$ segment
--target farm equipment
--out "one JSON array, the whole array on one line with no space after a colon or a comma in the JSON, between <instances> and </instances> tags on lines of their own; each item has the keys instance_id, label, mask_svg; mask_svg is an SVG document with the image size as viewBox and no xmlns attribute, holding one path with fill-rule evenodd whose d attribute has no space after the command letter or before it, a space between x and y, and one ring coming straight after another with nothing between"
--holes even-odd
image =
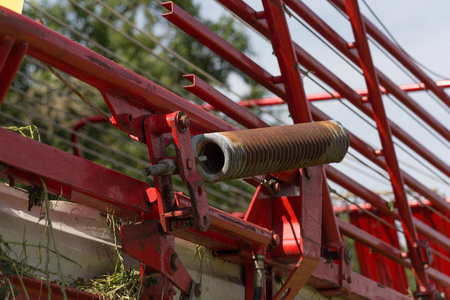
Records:
<instances>
[{"instance_id":1,"label":"farm equipment","mask_svg":"<svg viewBox=\"0 0 450 300\"><path fill-rule=\"evenodd\" d=\"M4 99L25 56L29 56L91 86L100 92L112 115L109 120L96 116L85 122L108 122L148 148L148 165L143 170L144 176L153 178L154 184L125 175L82 158L80 150L74 155L0 128L0 173L13 186L18 183L45 188L50 193L128 221L121 229L122 251L140 262L142 279L157 273L157 284L143 286L142 299L172 299L177 292L181 299L194 299L202 296L202 285L192 277L175 250L175 238L185 240L212 250L214 257L242 266L245 291L241 299L294 299L304 286L313 286L321 296L352 299L438 299L443 295L450 295L450 247L449 202L400 168L394 145L395 137L445 175L450 176L450 167L426 147L387 117L381 94L392 94L448 142L450 131L413 100L408 93L416 89L429 89L446 107L450 106L450 97L444 92L445 82L436 84L405 54L361 14L356 0L332 0L336 7L348 15L356 41L350 45L302 2L297 0L262 0L264 11L256 12L242 0L217 0L225 7L271 42L279 64L281 76L272 75L172 2L161 3L169 11L162 16L278 97L265 104L260 100L242 103L233 101L193 74L184 76L193 83L185 88L207 102L210 110L217 110L235 121L242 129L194 104L59 34L39 23L0 6L0 105ZM367 85L367 91L355 91L292 40L286 20L286 6L299 16L347 58L362 69ZM329 164L343 161L349 146L375 165L387 171L395 199L393 208L380 196ZM375 120L382 148L375 149L315 106L313 102L345 97L358 111ZM213 183L241 178L257 188L244 217L209 206L206 183ZM367 35L372 37L422 82L413 86L399 87L373 65ZM295 124L273 127L249 111L245 106L271 105L285 103ZM336 91L326 95L305 95L299 63ZM333 206L328 179L364 200L365 204L343 207ZM413 295L409 295L405 269L412 269L417 286ZM406 185L424 198L422 205L408 201ZM67 295L74 299L90 299L95 296L68 289ZM174 188L173 177L179 175L188 193L184 194ZM356 257L362 270L358 273L351 269ZM176 155L171 157L166 149L173 144ZM398 228L404 233L404 249L398 235ZM343 236L355 241L354 252ZM27 279L24 286L39 284L34 279ZM348 222L337 216L349 214ZM277 286L276 278L284 278ZM84 120L76 128L82 128Z\"/></svg>"}]
</instances>

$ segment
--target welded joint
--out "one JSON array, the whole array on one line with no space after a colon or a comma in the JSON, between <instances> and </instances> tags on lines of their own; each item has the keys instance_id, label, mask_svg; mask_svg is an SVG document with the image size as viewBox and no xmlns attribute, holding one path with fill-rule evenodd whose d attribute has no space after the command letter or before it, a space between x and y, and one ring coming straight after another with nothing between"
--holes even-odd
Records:
<instances>
[{"instance_id":1,"label":"welded joint","mask_svg":"<svg viewBox=\"0 0 450 300\"><path fill-rule=\"evenodd\" d=\"M430 244L427 240L423 239L420 239L413 245L415 249L416 248L419 253L419 256L421 260L422 264L424 268L425 269L429 268L433 262L433 255L432 250Z\"/></svg>"}]
</instances>

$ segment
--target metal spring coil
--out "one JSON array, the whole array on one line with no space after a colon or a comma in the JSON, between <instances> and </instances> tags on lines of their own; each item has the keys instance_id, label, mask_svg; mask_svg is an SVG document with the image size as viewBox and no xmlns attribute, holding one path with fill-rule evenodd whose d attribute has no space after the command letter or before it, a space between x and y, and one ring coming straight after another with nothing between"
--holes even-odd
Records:
<instances>
[{"instance_id":1,"label":"metal spring coil","mask_svg":"<svg viewBox=\"0 0 450 300\"><path fill-rule=\"evenodd\" d=\"M197 169L205 181L212 182L242 178L271 173L275 173L307 167L341 161L347 152L349 145L349 138L341 124L336 121L324 121L275 127L218 133L211 133L195 136L192 140L194 151L199 156L206 156L206 161L199 162Z\"/></svg>"}]
</instances>

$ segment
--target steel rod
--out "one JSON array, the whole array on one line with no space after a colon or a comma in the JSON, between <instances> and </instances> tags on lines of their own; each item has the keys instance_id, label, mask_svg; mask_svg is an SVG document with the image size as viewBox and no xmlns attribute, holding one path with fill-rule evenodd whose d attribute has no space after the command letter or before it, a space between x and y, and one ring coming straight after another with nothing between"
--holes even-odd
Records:
<instances>
[{"instance_id":1,"label":"steel rod","mask_svg":"<svg viewBox=\"0 0 450 300\"><path fill-rule=\"evenodd\" d=\"M429 291L429 283L417 245L418 241L417 233L412 218L412 212L408 204L402 174L399 167L393 142L390 127L388 123L386 114L379 89L378 77L376 73L362 20L357 0L345 0L348 15L349 15L355 39L355 44L359 54L361 68L363 69L365 79L369 93L369 100L372 105L374 116L376 121L383 150L383 154L386 160L387 171L390 177L395 198L395 202L400 214L402 225L407 243L409 256L413 266L420 291L425 292Z\"/></svg>"},{"instance_id":2,"label":"steel rod","mask_svg":"<svg viewBox=\"0 0 450 300\"><path fill-rule=\"evenodd\" d=\"M450 107L450 97L422 70L413 60L407 53L392 41L384 34L370 21L363 15L361 15L362 22L364 23L367 33L371 36L384 48L404 66L415 76L421 81L422 81L425 88L433 92L439 99L449 107ZM332 2L338 6L346 14L345 4L344 0L332 0Z\"/></svg>"},{"instance_id":3,"label":"steel rod","mask_svg":"<svg viewBox=\"0 0 450 300\"><path fill-rule=\"evenodd\" d=\"M355 64L359 66L359 59L358 54L350 50L347 42L335 31L311 10L304 2L297 0L285 0L285 2L294 12L300 16L315 30L319 33L343 54ZM385 87L388 92L393 95L428 124L432 128L446 139L450 141L450 131L440 123L429 113L417 104L406 92L402 90L385 75L380 70L375 69L381 84Z\"/></svg>"}]
</instances>

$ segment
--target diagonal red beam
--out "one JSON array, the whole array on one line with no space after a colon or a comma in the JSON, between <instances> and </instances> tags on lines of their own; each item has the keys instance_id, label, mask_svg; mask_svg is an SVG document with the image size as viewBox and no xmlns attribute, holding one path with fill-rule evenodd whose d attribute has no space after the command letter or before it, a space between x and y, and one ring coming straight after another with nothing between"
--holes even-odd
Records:
<instances>
[{"instance_id":1,"label":"diagonal red beam","mask_svg":"<svg viewBox=\"0 0 450 300\"><path fill-rule=\"evenodd\" d=\"M2 38L0 49L1 52L0 63L0 108L12 82L19 67L28 49L28 43L24 42L18 42L14 44L10 49L9 46L12 39L8 36Z\"/></svg>"},{"instance_id":2,"label":"diagonal red beam","mask_svg":"<svg viewBox=\"0 0 450 300\"><path fill-rule=\"evenodd\" d=\"M351 238L365 246L369 247L370 249L383 255L403 266L411 269L411 264L409 260L402 258L402 251L385 242L365 231L351 224L346 222L341 219L338 219L339 228L344 235ZM434 280L446 286L450 285L450 277L447 275L433 268L426 269L426 273Z\"/></svg>"},{"instance_id":3,"label":"diagonal red beam","mask_svg":"<svg viewBox=\"0 0 450 300\"><path fill-rule=\"evenodd\" d=\"M381 142L386 163L387 170L390 177L395 197L395 202L400 214L410 257L416 277L420 291L425 292L429 291L429 283L418 248L416 247L418 240L417 233L413 223L411 210L408 204L402 175L398 163L392 138L392 134L387 119L379 88L378 77L376 73L366 35L366 32L361 17L357 0L346 0L347 14L349 15L355 40L355 44L360 57L360 65L363 70L365 79L369 93L369 100L372 105L373 112L378 129Z\"/></svg>"},{"instance_id":4,"label":"diagonal red beam","mask_svg":"<svg viewBox=\"0 0 450 300\"><path fill-rule=\"evenodd\" d=\"M363 98L328 69L298 45L299 44L293 43L297 58L299 62L314 73L314 75L327 84L348 100L370 118L374 118L369 104L364 105L361 100ZM450 166L432 153L423 144L419 142L391 120L389 120L392 132L402 142L428 161L435 167L448 176L450 176ZM269 38L269 31L267 23L264 19L257 19L258 13L241 0L219 0L219 2L245 21L262 35ZM294 9L300 9L301 7L294 6ZM311 105L311 109L314 111L315 107ZM282 98L278 100L282 103ZM450 85L450 80L448 84Z\"/></svg>"},{"instance_id":5,"label":"diagonal red beam","mask_svg":"<svg viewBox=\"0 0 450 300\"><path fill-rule=\"evenodd\" d=\"M194 74L182 75L193 84L184 86L184 88L223 113L247 128L256 128L267 127L271 126L244 108L221 93Z\"/></svg>"},{"instance_id":6,"label":"diagonal red beam","mask_svg":"<svg viewBox=\"0 0 450 300\"><path fill-rule=\"evenodd\" d=\"M426 88L430 90L440 99L448 106L450 107L450 97L436 84L433 81L412 59L404 50L400 48L377 28L373 23L368 20L365 16L361 15L362 21L366 28L368 34L370 35L384 48L423 83ZM345 4L343 0L332 0L344 13L346 13Z\"/></svg>"},{"instance_id":7,"label":"diagonal red beam","mask_svg":"<svg viewBox=\"0 0 450 300\"><path fill-rule=\"evenodd\" d=\"M324 68L321 64L297 45L293 44L300 61L308 64L307 68L314 71L317 76L329 84L334 88L339 89L339 91L349 99L354 99L352 103L356 104L360 99L356 93L338 78L329 71ZM259 20L256 18L257 12L241 0L217 0L222 4L259 32L264 36L269 37L269 31L265 19ZM431 200L438 207L443 211L449 210L450 206L441 196L432 191L408 174L403 172L404 179L407 184L425 197ZM387 169L384 159L375 155L374 149L351 133L352 147L383 169ZM392 130L400 140L424 157L427 157L428 150L414 139L408 135L391 121ZM310 106L315 120L330 120L331 118L319 110L313 105ZM434 165L445 173L448 172L448 165L439 161L439 159L429 159ZM286 98L284 94L277 95L282 99ZM373 115L369 109L369 114L373 119ZM367 107L362 111L366 113Z\"/></svg>"},{"instance_id":8,"label":"diagonal red beam","mask_svg":"<svg viewBox=\"0 0 450 300\"><path fill-rule=\"evenodd\" d=\"M171 11L162 15L167 19L174 24L220 56L228 61L251 78L278 96L283 99L287 99L284 87L274 83L274 77L249 58L220 37L207 27L181 9L172 2L168 2L161 4ZM326 243L340 244L340 240L336 221L326 226L327 239ZM331 220L335 219L331 199L328 193L324 193L324 213ZM311 105L311 112L321 113L319 109Z\"/></svg>"},{"instance_id":9,"label":"diagonal red beam","mask_svg":"<svg viewBox=\"0 0 450 300\"><path fill-rule=\"evenodd\" d=\"M287 102L291 116L295 123L312 122L312 117L304 89L300 71L300 67L295 54L292 41L285 16L285 12L281 0L262 0L266 19L269 25L270 37L277 59L280 68L282 79L287 97Z\"/></svg>"},{"instance_id":10,"label":"diagonal red beam","mask_svg":"<svg viewBox=\"0 0 450 300\"><path fill-rule=\"evenodd\" d=\"M300 16L314 29L333 45L337 49L354 63L354 64L359 65L359 60L358 53L350 50L347 42L305 4L301 1L297 0L285 0L285 2L294 12ZM381 83L385 87L387 91L398 99L413 112L425 121L432 128L446 139L450 141L450 132L444 125L439 122L429 113L414 101L407 93L402 90L384 74L380 70L376 69L375 70Z\"/></svg>"},{"instance_id":11,"label":"diagonal red beam","mask_svg":"<svg viewBox=\"0 0 450 300\"><path fill-rule=\"evenodd\" d=\"M240 105L244 107L250 108L254 105L262 107L265 106L279 105L286 104L283 100L277 97L268 97L270 98L252 99L236 102ZM346 98L346 96L341 94L337 91L333 91L329 93L321 93L307 94L306 96L308 101L314 102L315 101L322 101L340 99ZM399 85L398 88L406 92L424 91L429 89L424 83L412 83L408 84ZM356 89L355 91L359 96L363 97L362 100L364 102L368 102L368 99L364 97L368 96L368 89ZM444 80L435 82L435 86L436 85L441 88L450 88L450 80ZM389 93L385 88L381 86L380 89L384 95ZM209 105L204 105L203 108L213 110L214 108Z\"/></svg>"},{"instance_id":12,"label":"diagonal red beam","mask_svg":"<svg viewBox=\"0 0 450 300\"><path fill-rule=\"evenodd\" d=\"M318 177L308 185L306 178L302 177L301 185L302 203L301 207L294 209L300 211L302 230L301 238L299 238L301 252L301 257L293 271L288 277L282 286L275 295L273 299L293 299L303 286L319 264L320 258L322 239L322 218L323 210L322 206L323 198L321 192L316 191L318 185L312 183L326 184L326 177L322 167L323 166L310 168L312 178ZM284 9L281 0L262 0L266 19L269 25L270 37L277 59L280 68L282 80L286 92L288 108L294 123L312 122L312 118L308 101L307 101L300 72L300 66L297 60L291 38L287 23ZM327 226L333 226L334 224L325 218ZM317 200L316 203L309 203L305 201L308 199ZM340 235L336 233L334 239L339 240ZM336 216L332 213L334 223L336 223ZM325 194L329 195L328 189L324 189Z\"/></svg>"}]
</instances>

